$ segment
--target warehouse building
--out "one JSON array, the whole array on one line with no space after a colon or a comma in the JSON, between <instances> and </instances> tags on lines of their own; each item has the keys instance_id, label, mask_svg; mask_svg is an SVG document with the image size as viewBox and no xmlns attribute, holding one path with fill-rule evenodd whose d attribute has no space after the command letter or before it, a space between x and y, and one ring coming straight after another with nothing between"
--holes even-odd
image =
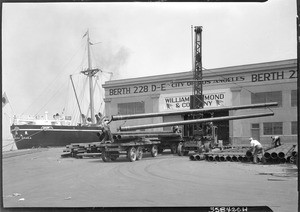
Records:
<instances>
[{"instance_id":1,"label":"warehouse building","mask_svg":"<svg viewBox=\"0 0 300 212\"><path fill-rule=\"evenodd\" d=\"M271 135L279 135L284 143L297 143L297 59L286 60L254 64L204 70L203 73L204 108L212 107L233 106L259 103L274 102L278 102L278 106L269 108L262 108L231 111L212 115L216 116L238 115L260 113L274 111L274 116L217 122L213 124L218 125L218 139L223 141L224 144L249 144L248 138L253 137L268 145L271 141ZM105 94L105 101L106 115L148 113L181 110L189 110L190 98L193 85L191 81L193 77L192 71L171 74L109 81L104 84ZM111 130L116 131L119 126L126 126L155 123L184 120L184 116L180 115L111 122ZM150 131L171 130L169 127L154 129L147 129Z\"/></svg>"}]
</instances>

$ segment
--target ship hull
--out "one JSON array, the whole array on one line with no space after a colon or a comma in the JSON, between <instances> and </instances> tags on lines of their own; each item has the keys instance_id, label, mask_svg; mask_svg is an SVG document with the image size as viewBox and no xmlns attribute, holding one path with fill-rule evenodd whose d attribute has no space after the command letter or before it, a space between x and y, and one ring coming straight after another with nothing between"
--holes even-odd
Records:
<instances>
[{"instance_id":1,"label":"ship hull","mask_svg":"<svg viewBox=\"0 0 300 212\"><path fill-rule=\"evenodd\" d=\"M53 126L37 125L11 125L11 132L13 136L16 145L18 149L23 149L36 148L43 147L41 148L50 147L60 147L65 146L71 143L87 143L100 141L98 135L102 132L100 127L76 126L59 126L51 125Z\"/></svg>"}]
</instances>

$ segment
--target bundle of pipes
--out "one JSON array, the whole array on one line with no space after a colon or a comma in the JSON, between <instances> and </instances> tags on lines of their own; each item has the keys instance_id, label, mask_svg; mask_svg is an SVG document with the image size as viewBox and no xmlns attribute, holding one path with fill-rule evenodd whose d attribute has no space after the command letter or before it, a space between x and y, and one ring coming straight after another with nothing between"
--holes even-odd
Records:
<instances>
[{"instance_id":1,"label":"bundle of pipes","mask_svg":"<svg viewBox=\"0 0 300 212\"><path fill-rule=\"evenodd\" d=\"M298 145L295 145L293 151L292 152L292 156L296 156L298 151Z\"/></svg>"},{"instance_id":2,"label":"bundle of pipes","mask_svg":"<svg viewBox=\"0 0 300 212\"><path fill-rule=\"evenodd\" d=\"M215 153L205 153L206 157L205 159L208 161L215 161L222 162L226 161L237 162L247 162L248 160L248 159L245 155L245 153L233 152L217 152Z\"/></svg>"},{"instance_id":3,"label":"bundle of pipes","mask_svg":"<svg viewBox=\"0 0 300 212\"><path fill-rule=\"evenodd\" d=\"M296 145L294 145L294 148L290 150L289 154L287 154L287 162L294 164L296 164L297 159L298 155L298 146Z\"/></svg>"},{"instance_id":4,"label":"bundle of pipes","mask_svg":"<svg viewBox=\"0 0 300 212\"><path fill-rule=\"evenodd\" d=\"M194 154L196 155L192 155L188 158L190 158L190 160L195 161L205 160L205 155L201 154Z\"/></svg>"},{"instance_id":5,"label":"bundle of pipes","mask_svg":"<svg viewBox=\"0 0 300 212\"><path fill-rule=\"evenodd\" d=\"M212 161L223 162L227 161L232 162L249 162L253 160L254 159L250 157L249 159L248 157L241 155L208 155L206 158L206 160L211 162Z\"/></svg>"},{"instance_id":6,"label":"bundle of pipes","mask_svg":"<svg viewBox=\"0 0 300 212\"><path fill-rule=\"evenodd\" d=\"M266 162L273 163L284 163L289 162L291 161L292 153L295 148L296 145L288 144L284 144L282 145L277 147L269 150L265 152L264 156L266 160ZM293 161L293 158L292 159Z\"/></svg>"},{"instance_id":7,"label":"bundle of pipes","mask_svg":"<svg viewBox=\"0 0 300 212\"><path fill-rule=\"evenodd\" d=\"M252 153L249 149L249 147L243 147L245 148L227 149L215 152L204 153L201 157L201 159L196 159L197 155L199 158L198 154L197 154L190 156L190 160L202 160L206 159L206 160L211 162L212 161L222 162L226 161L235 162L251 162L253 161L253 157ZM296 162L297 150L297 145L288 144L284 144L280 146L275 148L273 146L269 146L265 148L266 151L264 155L258 155L258 162L262 161L262 157L266 158L265 162L268 163L284 163L288 162L290 163L294 163Z\"/></svg>"},{"instance_id":8,"label":"bundle of pipes","mask_svg":"<svg viewBox=\"0 0 300 212\"><path fill-rule=\"evenodd\" d=\"M251 149L248 149L246 153L246 156L250 158L250 157L254 157L253 156ZM264 148L265 153L267 151L271 151L269 150L274 149L274 146L268 146Z\"/></svg>"}]
</instances>

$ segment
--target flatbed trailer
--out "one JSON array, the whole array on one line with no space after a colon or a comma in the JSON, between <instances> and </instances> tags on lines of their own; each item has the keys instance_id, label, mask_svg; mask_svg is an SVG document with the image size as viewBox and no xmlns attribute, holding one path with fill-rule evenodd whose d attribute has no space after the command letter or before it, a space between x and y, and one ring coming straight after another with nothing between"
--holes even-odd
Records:
<instances>
[{"instance_id":1,"label":"flatbed trailer","mask_svg":"<svg viewBox=\"0 0 300 212\"><path fill-rule=\"evenodd\" d=\"M152 157L156 157L158 154L158 146L162 143L158 140L142 139L143 140L139 140L122 143L116 143L118 142L110 143L100 144L99 149L101 152L101 157L104 162L114 161L122 155L128 157L129 161L133 162L137 160L141 160L143 156L143 153L148 152L150 152Z\"/></svg>"},{"instance_id":2,"label":"flatbed trailer","mask_svg":"<svg viewBox=\"0 0 300 212\"><path fill-rule=\"evenodd\" d=\"M74 143L66 146L61 157L72 157L76 158L93 157L101 157L104 162L114 161L121 156L125 156L132 162L142 159L144 153L149 152L153 158L155 157L165 149L171 149L171 153L175 155L179 142L181 141L179 137L170 138L164 137L165 138L159 137L153 137L148 138L144 137L137 137L130 139L126 138L125 140L114 140L114 142L107 141L103 142L83 143Z\"/></svg>"},{"instance_id":3,"label":"flatbed trailer","mask_svg":"<svg viewBox=\"0 0 300 212\"><path fill-rule=\"evenodd\" d=\"M100 142L94 142L90 143L72 143L66 146L66 147L63 151L64 153L60 156L63 157L68 157L81 158L83 157L82 154L86 154L99 153L98 146Z\"/></svg>"},{"instance_id":4,"label":"flatbed trailer","mask_svg":"<svg viewBox=\"0 0 300 212\"><path fill-rule=\"evenodd\" d=\"M103 140L98 142L88 143L72 143L63 150L64 154L60 155L63 157L72 157L76 158L91 157L101 157L104 162L115 161L119 157L125 155L130 161L141 160L144 152L150 152L153 157L156 157L158 153L162 153L166 149L170 149L172 154L174 154L177 152L178 144L182 142L182 138L181 134L170 132L132 132L120 133L121 132L112 134L111 140Z\"/></svg>"}]
</instances>

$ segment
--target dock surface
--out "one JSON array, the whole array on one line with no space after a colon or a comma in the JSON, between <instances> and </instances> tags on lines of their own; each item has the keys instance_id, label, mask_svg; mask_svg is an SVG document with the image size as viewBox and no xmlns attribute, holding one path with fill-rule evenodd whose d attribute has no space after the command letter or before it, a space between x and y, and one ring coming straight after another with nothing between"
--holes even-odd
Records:
<instances>
[{"instance_id":1,"label":"dock surface","mask_svg":"<svg viewBox=\"0 0 300 212\"><path fill-rule=\"evenodd\" d=\"M154 158L146 154L141 161L129 162L125 157L113 162L104 162L99 158L86 158L80 159L59 157L63 152L63 148L50 148L48 149L34 150L11 152L3 153L3 208L36 207L148 207L180 207L215 206L268 206L274 211L282 212L287 211L298 211L297 172L297 166L290 164L283 164L267 165L246 163L226 162L190 161L188 157L181 157L167 153L160 154Z\"/></svg>"}]
</instances>

